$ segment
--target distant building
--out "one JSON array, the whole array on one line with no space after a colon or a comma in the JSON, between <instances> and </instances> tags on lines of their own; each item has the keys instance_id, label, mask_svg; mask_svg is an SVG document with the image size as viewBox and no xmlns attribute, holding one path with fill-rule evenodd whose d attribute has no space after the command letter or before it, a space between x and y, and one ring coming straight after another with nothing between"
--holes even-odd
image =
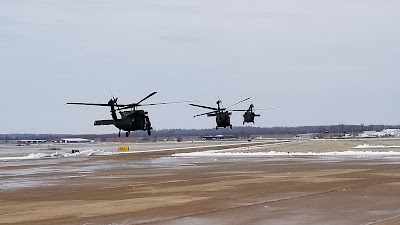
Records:
<instances>
[{"instance_id":1,"label":"distant building","mask_svg":"<svg viewBox=\"0 0 400 225\"><path fill-rule=\"evenodd\" d=\"M59 139L52 141L55 143L89 143L92 141L88 139L78 138L61 138L63 139Z\"/></svg>"},{"instance_id":2,"label":"distant building","mask_svg":"<svg viewBox=\"0 0 400 225\"><path fill-rule=\"evenodd\" d=\"M45 140L19 140L18 139L17 144L21 145L34 144L38 144L47 143L47 141Z\"/></svg>"},{"instance_id":3,"label":"distant building","mask_svg":"<svg viewBox=\"0 0 400 225\"><path fill-rule=\"evenodd\" d=\"M344 134L343 138L353 138L353 134Z\"/></svg>"},{"instance_id":4,"label":"distant building","mask_svg":"<svg viewBox=\"0 0 400 225\"><path fill-rule=\"evenodd\" d=\"M400 129L386 129L384 130L380 131L382 132L378 132L378 135L381 137L400 137Z\"/></svg>"},{"instance_id":5,"label":"distant building","mask_svg":"<svg viewBox=\"0 0 400 225\"><path fill-rule=\"evenodd\" d=\"M372 138L377 137L379 136L377 131L365 131L362 133L357 135L357 137L362 138Z\"/></svg>"},{"instance_id":6,"label":"distant building","mask_svg":"<svg viewBox=\"0 0 400 225\"><path fill-rule=\"evenodd\" d=\"M386 129L379 132L375 131L365 131L362 133L358 135L358 137L363 138L367 138L384 137L400 137L400 129Z\"/></svg>"},{"instance_id":7,"label":"distant building","mask_svg":"<svg viewBox=\"0 0 400 225\"><path fill-rule=\"evenodd\" d=\"M306 134L298 134L294 136L294 139L301 139L305 140L310 139L316 139L320 138L320 134L316 133L308 133Z\"/></svg>"},{"instance_id":8,"label":"distant building","mask_svg":"<svg viewBox=\"0 0 400 225\"><path fill-rule=\"evenodd\" d=\"M135 137L117 137L113 138L104 138L103 137L102 142L113 142L130 143L136 143L140 141L142 139Z\"/></svg>"},{"instance_id":9,"label":"distant building","mask_svg":"<svg viewBox=\"0 0 400 225\"><path fill-rule=\"evenodd\" d=\"M211 135L207 136L203 136L202 140L236 140L237 138L233 135L216 135L214 136Z\"/></svg>"}]
</instances>

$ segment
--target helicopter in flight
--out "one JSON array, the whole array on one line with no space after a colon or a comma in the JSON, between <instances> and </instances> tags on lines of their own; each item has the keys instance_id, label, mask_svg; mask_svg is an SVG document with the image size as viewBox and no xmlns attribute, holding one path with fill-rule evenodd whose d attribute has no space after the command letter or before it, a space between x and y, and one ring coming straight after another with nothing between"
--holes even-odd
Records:
<instances>
[{"instance_id":1,"label":"helicopter in flight","mask_svg":"<svg viewBox=\"0 0 400 225\"><path fill-rule=\"evenodd\" d=\"M255 113L255 109L253 104L250 104L249 108L247 109L236 109L231 111L237 111L244 112L243 117L243 126L246 123L255 123L255 117L260 117L260 114L257 114ZM262 110L277 109L281 109L278 107L269 107L271 108L257 109L258 110Z\"/></svg>"},{"instance_id":2,"label":"helicopter in flight","mask_svg":"<svg viewBox=\"0 0 400 225\"><path fill-rule=\"evenodd\" d=\"M216 130L220 127L227 128L225 127L230 127L232 130L232 125L230 122L230 117L233 113L227 110L228 109L242 102L246 101L250 99L250 97L249 97L230 106L226 108L223 107L222 102L220 99L216 102L217 106L217 108L206 106L194 104L190 104L191 106L203 108L213 110L210 112L208 112L200 114L193 116L196 117L206 115L208 116L206 117L216 117L216 125L217 123Z\"/></svg>"},{"instance_id":3,"label":"helicopter in flight","mask_svg":"<svg viewBox=\"0 0 400 225\"><path fill-rule=\"evenodd\" d=\"M128 137L132 131L136 131L141 130L146 131L149 136L151 135L152 126L147 111L136 109L140 106L146 106L163 105L168 104L189 102L191 101L175 102L160 103L144 104L140 104L158 92L153 92L136 103L128 104L118 104L117 102L118 98L114 98L114 95L106 104L71 102L65 104L74 105L79 105L100 106L111 107L111 112L112 120L97 120L94 122L94 126L105 125L113 125L119 129L118 137L122 136L121 135L121 130L126 131L126 137ZM121 118L118 118L116 111L120 112L119 113Z\"/></svg>"},{"instance_id":4,"label":"helicopter in flight","mask_svg":"<svg viewBox=\"0 0 400 225\"><path fill-rule=\"evenodd\" d=\"M250 104L249 108L244 110L231 110L234 111L244 111L243 118L244 118L243 122L243 126L246 123L254 123L252 124L256 123L254 121L255 117L259 117L260 115L261 114L256 114L254 111L254 105L252 104Z\"/></svg>"}]
</instances>

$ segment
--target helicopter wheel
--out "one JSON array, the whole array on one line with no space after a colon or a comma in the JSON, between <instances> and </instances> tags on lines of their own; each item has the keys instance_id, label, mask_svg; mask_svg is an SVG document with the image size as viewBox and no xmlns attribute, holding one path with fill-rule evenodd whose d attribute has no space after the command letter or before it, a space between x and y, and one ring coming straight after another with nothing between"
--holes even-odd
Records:
<instances>
[{"instance_id":1,"label":"helicopter wheel","mask_svg":"<svg viewBox=\"0 0 400 225\"><path fill-rule=\"evenodd\" d=\"M230 125L231 130L232 129L232 125Z\"/></svg>"},{"instance_id":2,"label":"helicopter wheel","mask_svg":"<svg viewBox=\"0 0 400 225\"><path fill-rule=\"evenodd\" d=\"M126 136L127 138L130 134L130 132L126 132Z\"/></svg>"},{"instance_id":3,"label":"helicopter wheel","mask_svg":"<svg viewBox=\"0 0 400 225\"><path fill-rule=\"evenodd\" d=\"M149 137L151 134L151 130L148 130L147 132Z\"/></svg>"},{"instance_id":4,"label":"helicopter wheel","mask_svg":"<svg viewBox=\"0 0 400 225\"><path fill-rule=\"evenodd\" d=\"M218 126L217 125L216 130L218 130Z\"/></svg>"},{"instance_id":5,"label":"helicopter wheel","mask_svg":"<svg viewBox=\"0 0 400 225\"><path fill-rule=\"evenodd\" d=\"M121 135L121 130L119 130L118 137L122 136Z\"/></svg>"},{"instance_id":6,"label":"helicopter wheel","mask_svg":"<svg viewBox=\"0 0 400 225\"><path fill-rule=\"evenodd\" d=\"M243 126L245 123L246 122L243 122Z\"/></svg>"}]
</instances>

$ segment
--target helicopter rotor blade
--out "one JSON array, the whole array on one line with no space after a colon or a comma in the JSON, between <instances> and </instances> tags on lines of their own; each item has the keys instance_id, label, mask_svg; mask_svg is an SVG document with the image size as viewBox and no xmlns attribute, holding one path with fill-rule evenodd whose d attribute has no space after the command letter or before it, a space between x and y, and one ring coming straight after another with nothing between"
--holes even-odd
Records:
<instances>
[{"instance_id":1,"label":"helicopter rotor blade","mask_svg":"<svg viewBox=\"0 0 400 225\"><path fill-rule=\"evenodd\" d=\"M258 108L253 110L264 110L262 111L267 110L276 110L281 108L279 107L270 107L266 108Z\"/></svg>"},{"instance_id":2,"label":"helicopter rotor blade","mask_svg":"<svg viewBox=\"0 0 400 225\"><path fill-rule=\"evenodd\" d=\"M251 97L247 98L232 105L228 107L227 108L227 109L232 107L245 101L249 100Z\"/></svg>"},{"instance_id":3,"label":"helicopter rotor blade","mask_svg":"<svg viewBox=\"0 0 400 225\"><path fill-rule=\"evenodd\" d=\"M116 99L113 94L109 86L109 90L113 100L115 101Z\"/></svg>"},{"instance_id":4,"label":"helicopter rotor blade","mask_svg":"<svg viewBox=\"0 0 400 225\"><path fill-rule=\"evenodd\" d=\"M245 109L238 109L236 110L229 110L232 111L241 112L245 112L249 110Z\"/></svg>"},{"instance_id":5,"label":"helicopter rotor blade","mask_svg":"<svg viewBox=\"0 0 400 225\"><path fill-rule=\"evenodd\" d=\"M133 103L121 106L123 107L118 110L121 110L135 107L140 106L140 103L144 101L157 93L158 92L153 92L138 102L137 103Z\"/></svg>"},{"instance_id":6,"label":"helicopter rotor blade","mask_svg":"<svg viewBox=\"0 0 400 225\"><path fill-rule=\"evenodd\" d=\"M276 109L282 109L279 107L269 107L265 109L269 110Z\"/></svg>"},{"instance_id":7,"label":"helicopter rotor blade","mask_svg":"<svg viewBox=\"0 0 400 225\"><path fill-rule=\"evenodd\" d=\"M158 92L153 92L147 96L135 104L138 105L142 102L149 98L157 93Z\"/></svg>"},{"instance_id":8,"label":"helicopter rotor blade","mask_svg":"<svg viewBox=\"0 0 400 225\"><path fill-rule=\"evenodd\" d=\"M109 106L107 107L111 106L109 104L105 104L91 103L80 103L74 102L70 102L65 104L72 105L81 105L96 106Z\"/></svg>"},{"instance_id":9,"label":"helicopter rotor blade","mask_svg":"<svg viewBox=\"0 0 400 225\"><path fill-rule=\"evenodd\" d=\"M206 106L194 104L188 104L195 107L198 107L208 109L217 111L219 109L215 108Z\"/></svg>"},{"instance_id":10,"label":"helicopter rotor blade","mask_svg":"<svg viewBox=\"0 0 400 225\"><path fill-rule=\"evenodd\" d=\"M270 107L266 108L260 108L252 109L255 111L260 111L271 110L280 109L280 107ZM233 109L229 111L234 111L243 112L248 111L248 109Z\"/></svg>"},{"instance_id":11,"label":"helicopter rotor blade","mask_svg":"<svg viewBox=\"0 0 400 225\"><path fill-rule=\"evenodd\" d=\"M159 105L176 104L182 103L195 102L193 101L178 101L174 102L167 102L157 103L141 104L133 104L125 105L124 107L120 108L121 110L130 108L134 107L143 106L152 106Z\"/></svg>"},{"instance_id":12,"label":"helicopter rotor blade","mask_svg":"<svg viewBox=\"0 0 400 225\"><path fill-rule=\"evenodd\" d=\"M194 101L177 101L173 102L165 102L157 103L141 104L136 105L138 106L149 106L160 105L175 104L183 103L196 102Z\"/></svg>"},{"instance_id":13,"label":"helicopter rotor blade","mask_svg":"<svg viewBox=\"0 0 400 225\"><path fill-rule=\"evenodd\" d=\"M210 114L210 113L214 113L214 111L210 112L199 114L192 117L197 117Z\"/></svg>"},{"instance_id":14,"label":"helicopter rotor blade","mask_svg":"<svg viewBox=\"0 0 400 225\"><path fill-rule=\"evenodd\" d=\"M74 102L70 102L65 104L72 105L80 105L95 106L100 106L109 107L111 106L107 103L88 103ZM128 105L126 105L116 104L113 106L118 107L124 107Z\"/></svg>"}]
</instances>

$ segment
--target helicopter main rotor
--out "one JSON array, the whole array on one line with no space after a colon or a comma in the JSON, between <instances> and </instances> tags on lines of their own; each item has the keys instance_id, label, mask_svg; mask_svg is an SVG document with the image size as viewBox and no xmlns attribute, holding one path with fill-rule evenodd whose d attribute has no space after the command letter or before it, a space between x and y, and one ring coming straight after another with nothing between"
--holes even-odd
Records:
<instances>
[{"instance_id":1,"label":"helicopter main rotor","mask_svg":"<svg viewBox=\"0 0 400 225\"><path fill-rule=\"evenodd\" d=\"M226 110L234 106L250 99L250 97L249 97L234 104L228 107L222 107L221 109L220 105L222 105L222 101L219 99L216 103L218 106L218 108L207 106L195 104L188 104L195 107L203 108L207 109L212 110L212 111L196 115L193 117L197 117L205 115L210 116L216 116L219 114L228 113L230 112Z\"/></svg>"},{"instance_id":2,"label":"helicopter main rotor","mask_svg":"<svg viewBox=\"0 0 400 225\"><path fill-rule=\"evenodd\" d=\"M161 105L172 104L183 103L194 102L192 101L184 101L166 102L156 103L140 104L144 101L156 94L158 93L156 92L152 92L151 94L147 95L147 96L136 103L126 104L118 104L117 102L118 98L114 98L114 95L113 98L107 103L91 103L71 102L65 104L74 105L79 105L98 106L109 107L113 104L114 107L118 107L118 111L124 110L125 109L129 109L136 110L137 107L142 106L150 106Z\"/></svg>"}]
</instances>

